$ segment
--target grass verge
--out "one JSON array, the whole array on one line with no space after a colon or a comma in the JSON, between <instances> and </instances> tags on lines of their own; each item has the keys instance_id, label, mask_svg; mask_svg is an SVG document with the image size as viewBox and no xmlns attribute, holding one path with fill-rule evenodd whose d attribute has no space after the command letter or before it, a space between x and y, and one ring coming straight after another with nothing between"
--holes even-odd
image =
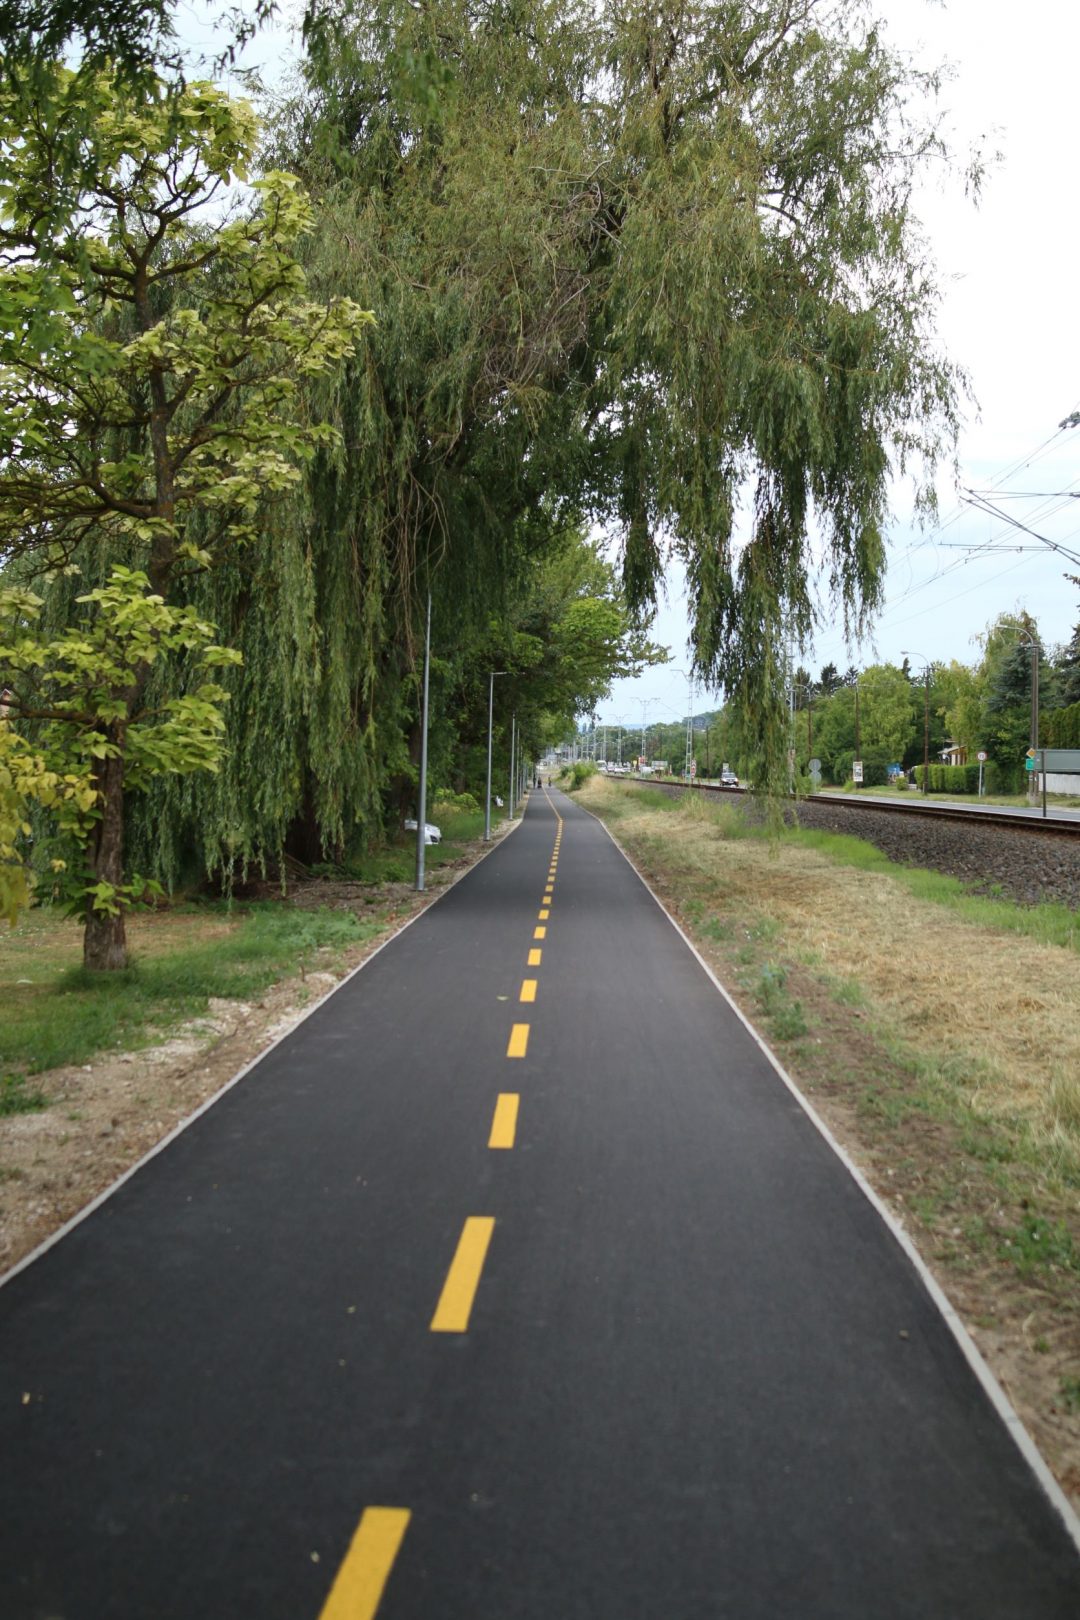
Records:
<instances>
[{"instance_id":1,"label":"grass verge","mask_svg":"<svg viewBox=\"0 0 1080 1620\"><path fill-rule=\"evenodd\" d=\"M64 1065L82 1064L101 1051L139 1049L182 1021L205 1011L211 998L247 999L310 962L318 951L338 951L369 939L384 926L341 911L305 911L273 902L249 904L201 903L132 922L133 965L121 973L89 976L78 963L82 939L77 925L39 910L15 929L0 935L0 971L6 984L5 1015L0 1026L1 1113L16 1111L15 1099L33 1095L21 1089L23 1077Z\"/></svg>"}]
</instances>

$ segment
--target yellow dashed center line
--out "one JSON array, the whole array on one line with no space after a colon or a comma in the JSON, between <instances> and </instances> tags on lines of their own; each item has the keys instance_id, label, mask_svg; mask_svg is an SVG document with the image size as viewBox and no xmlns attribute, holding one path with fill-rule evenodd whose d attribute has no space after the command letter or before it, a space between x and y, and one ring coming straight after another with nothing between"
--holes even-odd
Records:
<instances>
[{"instance_id":1,"label":"yellow dashed center line","mask_svg":"<svg viewBox=\"0 0 1080 1620\"><path fill-rule=\"evenodd\" d=\"M534 940L545 940L547 930L545 926L534 927L533 936Z\"/></svg>"},{"instance_id":2,"label":"yellow dashed center line","mask_svg":"<svg viewBox=\"0 0 1080 1620\"><path fill-rule=\"evenodd\" d=\"M373 1620L411 1516L409 1510L395 1508L367 1507L364 1512L318 1620Z\"/></svg>"},{"instance_id":3,"label":"yellow dashed center line","mask_svg":"<svg viewBox=\"0 0 1080 1620\"><path fill-rule=\"evenodd\" d=\"M541 966L542 952L540 948L534 947L529 950L528 954L527 965L532 966Z\"/></svg>"},{"instance_id":4,"label":"yellow dashed center line","mask_svg":"<svg viewBox=\"0 0 1080 1620\"><path fill-rule=\"evenodd\" d=\"M528 1024L518 1024L512 1026L511 1032L506 1054L507 1058L524 1058L526 1054L530 1028Z\"/></svg>"},{"instance_id":5,"label":"yellow dashed center line","mask_svg":"<svg viewBox=\"0 0 1080 1620\"><path fill-rule=\"evenodd\" d=\"M541 908L538 913L538 921L545 922L548 920L550 913L548 908Z\"/></svg>"},{"instance_id":6,"label":"yellow dashed center line","mask_svg":"<svg viewBox=\"0 0 1080 1620\"><path fill-rule=\"evenodd\" d=\"M466 1221L431 1324L431 1331L461 1333L467 1331L472 1306L495 1223L494 1217L469 1217Z\"/></svg>"},{"instance_id":7,"label":"yellow dashed center line","mask_svg":"<svg viewBox=\"0 0 1080 1620\"><path fill-rule=\"evenodd\" d=\"M535 979L525 979L522 983L519 997L519 1001L523 1003L532 1003L536 1001L538 981Z\"/></svg>"},{"instance_id":8,"label":"yellow dashed center line","mask_svg":"<svg viewBox=\"0 0 1080 1620\"><path fill-rule=\"evenodd\" d=\"M501 1093L498 1096L488 1143L489 1149L512 1149L514 1145L520 1098L519 1094Z\"/></svg>"}]
</instances>

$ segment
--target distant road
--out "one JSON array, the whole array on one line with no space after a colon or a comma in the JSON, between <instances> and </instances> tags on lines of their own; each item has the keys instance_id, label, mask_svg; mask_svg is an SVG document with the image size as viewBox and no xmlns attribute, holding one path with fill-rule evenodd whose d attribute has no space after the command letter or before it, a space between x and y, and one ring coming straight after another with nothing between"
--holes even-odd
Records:
<instances>
[{"instance_id":1,"label":"distant road","mask_svg":"<svg viewBox=\"0 0 1080 1620\"><path fill-rule=\"evenodd\" d=\"M522 826L82 1224L0 1290L0 1615L13 1620L615 1620L1078 1620L1080 1553L897 1240L601 827L564 795L533 794Z\"/></svg>"}]
</instances>

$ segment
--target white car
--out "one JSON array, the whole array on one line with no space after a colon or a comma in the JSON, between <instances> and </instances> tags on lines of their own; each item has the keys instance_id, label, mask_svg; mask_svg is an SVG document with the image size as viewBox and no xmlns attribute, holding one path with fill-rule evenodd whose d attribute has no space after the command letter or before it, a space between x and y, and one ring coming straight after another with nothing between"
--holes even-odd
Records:
<instances>
[{"instance_id":1,"label":"white car","mask_svg":"<svg viewBox=\"0 0 1080 1620\"><path fill-rule=\"evenodd\" d=\"M720 782L722 787L739 787L739 782L737 776L734 772L726 771L721 774Z\"/></svg>"},{"instance_id":2,"label":"white car","mask_svg":"<svg viewBox=\"0 0 1080 1620\"><path fill-rule=\"evenodd\" d=\"M441 830L438 826L425 822L425 834L424 839L425 845L437 844L441 842ZM404 831L409 832L416 832L418 823L414 817L404 821Z\"/></svg>"}]
</instances>

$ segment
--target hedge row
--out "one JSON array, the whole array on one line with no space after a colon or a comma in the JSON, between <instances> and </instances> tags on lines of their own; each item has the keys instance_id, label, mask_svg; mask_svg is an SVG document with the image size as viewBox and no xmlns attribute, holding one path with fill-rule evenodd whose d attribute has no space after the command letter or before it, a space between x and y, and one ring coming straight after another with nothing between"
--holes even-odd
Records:
<instances>
[{"instance_id":1,"label":"hedge row","mask_svg":"<svg viewBox=\"0 0 1080 1620\"><path fill-rule=\"evenodd\" d=\"M1059 709L1046 711L1041 715L1040 734L1040 743L1047 747L1070 748L1080 748L1080 702Z\"/></svg>"},{"instance_id":2,"label":"hedge row","mask_svg":"<svg viewBox=\"0 0 1080 1620\"><path fill-rule=\"evenodd\" d=\"M929 768L929 786L932 791L977 794L979 786L979 764L955 765L931 764ZM923 787L925 767L920 765L915 768L915 780L919 787Z\"/></svg>"}]
</instances>

